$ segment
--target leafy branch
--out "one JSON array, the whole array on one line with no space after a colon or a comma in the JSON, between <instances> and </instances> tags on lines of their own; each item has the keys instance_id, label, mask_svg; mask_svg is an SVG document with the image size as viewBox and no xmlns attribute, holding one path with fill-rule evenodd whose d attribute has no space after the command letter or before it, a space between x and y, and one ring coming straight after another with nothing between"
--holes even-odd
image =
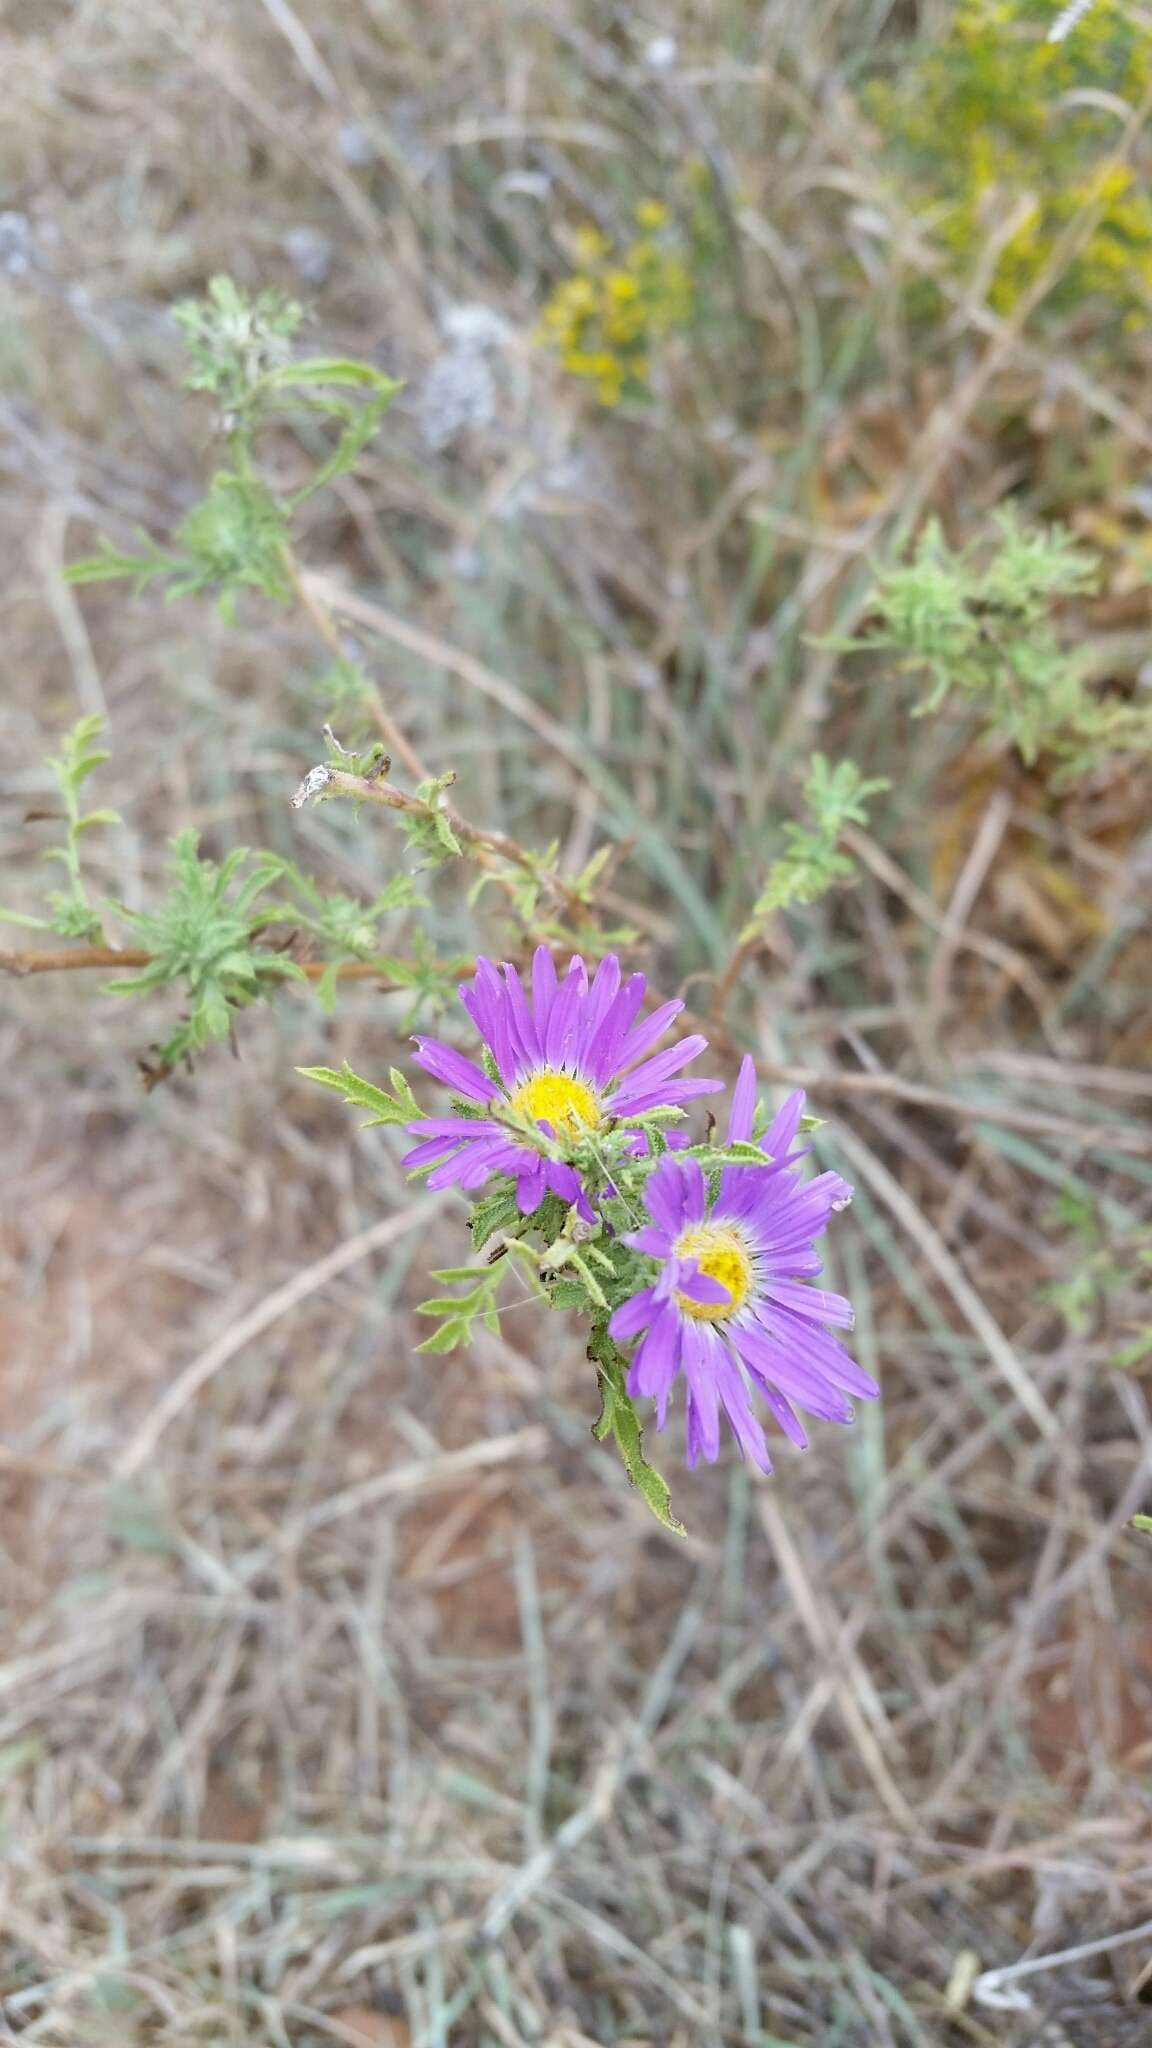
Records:
<instances>
[{"instance_id":1,"label":"leafy branch","mask_svg":"<svg viewBox=\"0 0 1152 2048\"><path fill-rule=\"evenodd\" d=\"M767 919L779 909L812 904L833 885L853 872L853 861L837 849L840 836L847 823L867 824L869 798L891 786L885 778L864 778L855 763L845 760L833 766L821 752L812 755L803 793L810 819L802 823L788 822L783 826L784 852L771 864L762 890L740 935L741 943L756 937Z\"/></svg>"},{"instance_id":2,"label":"leafy branch","mask_svg":"<svg viewBox=\"0 0 1152 2048\"><path fill-rule=\"evenodd\" d=\"M319 490L352 467L402 385L367 363L335 356L293 358L292 344L305 315L296 303L268 291L248 300L226 276L212 279L206 300L183 302L173 310L193 363L186 387L212 396L230 461L212 477L206 493L178 528L169 547L142 533L135 553L105 545L97 555L71 564L66 574L76 584L128 579L138 591L159 582L171 598L214 591L223 617L232 618L239 593L251 587L273 601L286 602L298 593L292 555L292 519L300 507ZM335 426L337 439L296 489L286 491L258 472L257 439L270 425L294 425L305 438L313 425Z\"/></svg>"},{"instance_id":3,"label":"leafy branch","mask_svg":"<svg viewBox=\"0 0 1152 2048\"><path fill-rule=\"evenodd\" d=\"M924 530L911 562L881 571L874 598L875 626L847 648L895 652L900 670L926 678L928 687L913 708L915 717L934 713L954 690L973 701L981 715L985 736L1009 741L1028 765L1050 752L1068 776L1096 764L1110 752L1152 749L1152 714L1144 704L1094 696L1088 685L1085 653L1064 644L1058 626L1060 602L1091 592L1100 581L1099 559L1060 529L1029 526L1010 507L995 515L993 535L956 550L947 545L935 520Z\"/></svg>"},{"instance_id":4,"label":"leafy branch","mask_svg":"<svg viewBox=\"0 0 1152 2048\"><path fill-rule=\"evenodd\" d=\"M672 1512L670 1489L660 1473L648 1462L643 1453L643 1431L633 1403L626 1390L625 1361L602 1321L593 1326L587 1349L588 1358L597 1368L603 1406L591 1433L600 1442L612 1435L631 1483L637 1488L652 1513L672 1534L686 1535L685 1527Z\"/></svg>"},{"instance_id":5,"label":"leafy branch","mask_svg":"<svg viewBox=\"0 0 1152 2048\"><path fill-rule=\"evenodd\" d=\"M118 812L107 807L84 812L81 807L80 792L88 777L111 757L96 744L104 722L99 713L82 718L64 735L59 756L49 757L48 764L63 803L65 832L62 844L48 848L42 858L60 863L66 872L67 888L49 893L47 917L0 908L0 920L31 929L49 930L67 938L97 941L103 937L103 924L88 895L81 868L80 843L83 833L97 827L121 823ZM33 818L52 814L33 812Z\"/></svg>"}]
</instances>

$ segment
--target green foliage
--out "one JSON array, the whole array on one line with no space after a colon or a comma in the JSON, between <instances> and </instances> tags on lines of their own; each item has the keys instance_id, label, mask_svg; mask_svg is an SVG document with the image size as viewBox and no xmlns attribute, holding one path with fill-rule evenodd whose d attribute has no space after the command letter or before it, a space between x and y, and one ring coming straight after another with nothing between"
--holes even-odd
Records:
<instances>
[{"instance_id":1,"label":"green foliage","mask_svg":"<svg viewBox=\"0 0 1152 2048\"><path fill-rule=\"evenodd\" d=\"M475 1324L479 1321L491 1334L498 1334L500 1326L496 1298L503 1276L504 1266L487 1266L482 1268L460 1267L433 1270L431 1277L447 1283L468 1281L472 1283L463 1294L432 1297L417 1305L417 1314L442 1318L431 1335L416 1347L418 1352L440 1354L453 1351L471 1342Z\"/></svg>"},{"instance_id":2,"label":"green foliage","mask_svg":"<svg viewBox=\"0 0 1152 2048\"><path fill-rule=\"evenodd\" d=\"M1152 81L1152 41L1145 23L1120 0L1100 0L1065 40L1049 40L1057 9L1047 0L960 0L945 36L916 55L902 54L894 79L869 88L865 102L895 151L896 162L932 209L931 224L952 263L963 273L991 261L987 290L992 308L1006 314L1041 273L1071 221L1094 209L1096 222L1046 301L1048 312L1081 311L1093 302L1099 314L1144 328L1152 289L1152 196L1138 166L1109 162L1120 135L1118 114L1139 104Z\"/></svg>"},{"instance_id":3,"label":"green foliage","mask_svg":"<svg viewBox=\"0 0 1152 2048\"><path fill-rule=\"evenodd\" d=\"M649 200L636 208L637 233L624 249L614 252L604 235L591 225L581 228L574 237L575 259L572 273L557 284L541 313L539 339L557 352L566 371L594 383L600 403L611 408L627 397L643 396L648 384L654 346L661 336L688 323L693 303L692 275L664 205Z\"/></svg>"},{"instance_id":4,"label":"green foliage","mask_svg":"<svg viewBox=\"0 0 1152 2048\"><path fill-rule=\"evenodd\" d=\"M205 299L180 301L172 311L193 366L186 380L187 388L210 393L224 415L243 413L270 373L287 366L292 342L304 320L303 307L275 291L263 291L249 299L227 275L211 278Z\"/></svg>"},{"instance_id":5,"label":"green foliage","mask_svg":"<svg viewBox=\"0 0 1152 2048\"><path fill-rule=\"evenodd\" d=\"M327 958L326 971L318 983L317 994L323 1008L331 1009L342 962L352 960L375 963L386 978L411 986L418 973L417 964L395 959L381 951L380 921L388 915L426 905L409 874L398 872L369 904L338 892L325 892L295 864L284 860L279 863L280 878L292 890L294 922L320 940Z\"/></svg>"},{"instance_id":6,"label":"green foliage","mask_svg":"<svg viewBox=\"0 0 1152 2048\"><path fill-rule=\"evenodd\" d=\"M292 597L292 518L299 507L320 488L351 468L401 386L368 364L337 357L293 358L291 345L304 316L296 304L268 291L250 300L228 278L213 278L206 300L184 302L174 310L193 363L187 386L212 395L232 461L213 476L206 495L182 522L168 548L143 535L134 555L105 545L98 555L71 564L66 574L74 584L127 578L138 590L160 582L169 597L215 592L223 615L230 619L241 591L251 587L275 602ZM311 473L296 491L283 493L257 472L257 437L271 424L287 424L312 446L316 426L337 431L333 446L317 456Z\"/></svg>"},{"instance_id":7,"label":"green foliage","mask_svg":"<svg viewBox=\"0 0 1152 2048\"><path fill-rule=\"evenodd\" d=\"M773 912L783 908L813 903L838 881L853 873L853 862L837 848L840 834L847 823L867 824L869 798L891 786L884 778L864 778L853 761L843 761L833 766L821 752L812 755L803 791L810 818L806 824L791 822L784 826L785 851L769 868L765 883L741 936L741 943L753 938Z\"/></svg>"},{"instance_id":8,"label":"green foliage","mask_svg":"<svg viewBox=\"0 0 1152 2048\"><path fill-rule=\"evenodd\" d=\"M67 580L79 584L129 579L137 593L159 583L169 598L215 592L223 618L233 620L237 597L244 587L255 588L268 598L283 602L292 594L285 558L291 535L287 515L274 493L256 477L225 469L213 476L207 493L176 530L174 549L162 549L142 534L139 554L131 555L105 546L100 554L68 565Z\"/></svg>"},{"instance_id":9,"label":"green foliage","mask_svg":"<svg viewBox=\"0 0 1152 2048\"><path fill-rule=\"evenodd\" d=\"M287 517L271 490L257 479L225 470L214 476L205 497L189 514L177 531L181 566L173 572L168 591L173 598L218 590L224 617L232 617L236 595L245 586L254 587L268 598L285 601L291 593L285 566L285 549L290 538Z\"/></svg>"},{"instance_id":10,"label":"green foliage","mask_svg":"<svg viewBox=\"0 0 1152 2048\"><path fill-rule=\"evenodd\" d=\"M523 1227L524 1222L516 1198L514 1184L509 1180L500 1177L493 1189L475 1201L469 1222L470 1232L473 1248L479 1252L496 1234Z\"/></svg>"},{"instance_id":11,"label":"green foliage","mask_svg":"<svg viewBox=\"0 0 1152 2048\"><path fill-rule=\"evenodd\" d=\"M62 936L97 943L103 938L102 920L90 901L82 875L80 849L82 835L93 828L121 823L119 813L107 808L83 811L79 795L87 778L111 756L96 744L104 722L98 713L80 719L63 737L60 754L47 760L64 807L64 842L45 851L43 858L60 863L66 872L66 887L47 896L48 917L0 909L0 921L33 929L50 930Z\"/></svg>"},{"instance_id":12,"label":"green foliage","mask_svg":"<svg viewBox=\"0 0 1152 2048\"><path fill-rule=\"evenodd\" d=\"M981 715L984 737L1010 741L1028 764L1050 752L1069 774L1094 764L1113 749L1143 750L1152 746L1152 713L1145 707L1095 699L1085 683L1081 658L1061 644L1054 610L1060 601L1093 590L1098 579L1098 560L1061 530L1027 527L1013 510L1004 510L994 518L994 543L978 540L957 551L947 545L935 521L924 531L911 563L880 572L875 597L876 626L854 646L894 651L901 670L927 677L928 691L914 707L914 716L936 711L953 689L972 699Z\"/></svg>"},{"instance_id":13,"label":"green foliage","mask_svg":"<svg viewBox=\"0 0 1152 2048\"><path fill-rule=\"evenodd\" d=\"M422 1113L404 1076L395 1068L391 1068L389 1077L394 1091L392 1095L358 1076L345 1062L339 1070L321 1066L296 1069L302 1076L340 1093L344 1102L370 1112L367 1122L361 1127L366 1129L382 1125L404 1126Z\"/></svg>"},{"instance_id":14,"label":"green foliage","mask_svg":"<svg viewBox=\"0 0 1152 2048\"><path fill-rule=\"evenodd\" d=\"M314 700L321 704L330 718L350 710L358 710L371 698L374 688L371 677L359 663L346 658L331 662L314 680L310 687L310 692Z\"/></svg>"},{"instance_id":15,"label":"green foliage","mask_svg":"<svg viewBox=\"0 0 1152 2048\"><path fill-rule=\"evenodd\" d=\"M648 1462L643 1453L643 1432L633 1403L626 1390L626 1367L620 1351L608 1334L606 1323L598 1322L593 1328L588 1347L588 1358L597 1366L602 1400L601 1414L593 1425L593 1434L599 1442L613 1436L630 1481L635 1486L658 1521L671 1532L682 1536L686 1534L684 1526L672 1513L670 1489L660 1473Z\"/></svg>"},{"instance_id":16,"label":"green foliage","mask_svg":"<svg viewBox=\"0 0 1152 2048\"><path fill-rule=\"evenodd\" d=\"M213 1041L230 1037L236 1013L267 992L268 984L302 974L297 963L259 943L265 926L293 914L281 904L267 901L267 891L280 879L281 863L238 847L220 865L199 855L197 832L188 828L171 839L171 886L167 898L156 912L120 911L153 956L146 968L106 986L119 997L171 985L181 986L190 1005L189 1012L159 1052L165 1069Z\"/></svg>"},{"instance_id":17,"label":"green foliage","mask_svg":"<svg viewBox=\"0 0 1152 2048\"><path fill-rule=\"evenodd\" d=\"M439 776L429 778L417 785L414 795L430 808L426 815L405 814L401 820L406 845L420 856L425 867L435 866L447 859L461 856L463 849L444 808L446 792L455 782L455 771L449 771Z\"/></svg>"},{"instance_id":18,"label":"green foliage","mask_svg":"<svg viewBox=\"0 0 1152 2048\"><path fill-rule=\"evenodd\" d=\"M1042 1286L1039 1294L1062 1316L1071 1334L1081 1337L1097 1327L1119 1326L1125 1337L1110 1361L1114 1369L1129 1370L1145 1364L1152 1355L1152 1226L1123 1226L1106 1216L1096 1203L1071 1191L1060 1196L1043 1219L1050 1229L1062 1227L1070 1233L1063 1276Z\"/></svg>"}]
</instances>

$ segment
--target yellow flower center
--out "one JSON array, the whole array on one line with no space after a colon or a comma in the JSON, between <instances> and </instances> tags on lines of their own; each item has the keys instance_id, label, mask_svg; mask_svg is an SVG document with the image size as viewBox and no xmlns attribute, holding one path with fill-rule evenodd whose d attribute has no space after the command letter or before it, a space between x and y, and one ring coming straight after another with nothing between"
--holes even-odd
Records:
<instances>
[{"instance_id":1,"label":"yellow flower center","mask_svg":"<svg viewBox=\"0 0 1152 2048\"><path fill-rule=\"evenodd\" d=\"M579 1137L584 1130L597 1128L601 1120L600 1105L591 1088L579 1078L561 1071L545 1069L532 1076L510 1098L511 1108L538 1122L547 1122L558 1136Z\"/></svg>"},{"instance_id":2,"label":"yellow flower center","mask_svg":"<svg viewBox=\"0 0 1152 2048\"><path fill-rule=\"evenodd\" d=\"M693 1319L715 1322L729 1318L740 1309L752 1289L754 1274L752 1261L742 1239L734 1230L713 1224L687 1230L677 1240L673 1249L679 1258L696 1258L700 1272L724 1286L731 1298L725 1303L704 1303L695 1301L683 1293L677 1292L678 1305Z\"/></svg>"}]
</instances>

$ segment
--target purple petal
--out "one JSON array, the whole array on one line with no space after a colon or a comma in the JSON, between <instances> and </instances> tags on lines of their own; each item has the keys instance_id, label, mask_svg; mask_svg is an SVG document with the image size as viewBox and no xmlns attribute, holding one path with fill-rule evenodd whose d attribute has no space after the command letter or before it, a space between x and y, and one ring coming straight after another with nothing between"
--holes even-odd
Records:
<instances>
[{"instance_id":1,"label":"purple petal","mask_svg":"<svg viewBox=\"0 0 1152 2048\"><path fill-rule=\"evenodd\" d=\"M701 1454L703 1435L702 1426L697 1406L690 1392L686 1401L686 1464L690 1470L695 1468Z\"/></svg>"},{"instance_id":2,"label":"purple petal","mask_svg":"<svg viewBox=\"0 0 1152 2048\"><path fill-rule=\"evenodd\" d=\"M454 1184L470 1189L480 1186L494 1171L517 1170L518 1160L523 1156L504 1140L484 1140L477 1143L464 1146L429 1175L427 1185L432 1191Z\"/></svg>"},{"instance_id":3,"label":"purple petal","mask_svg":"<svg viewBox=\"0 0 1152 2048\"><path fill-rule=\"evenodd\" d=\"M616 999L621 984L621 972L618 957L608 953L601 962L592 981L584 1015L585 1049L592 1035Z\"/></svg>"},{"instance_id":4,"label":"purple petal","mask_svg":"<svg viewBox=\"0 0 1152 2048\"><path fill-rule=\"evenodd\" d=\"M630 1092L631 1084L630 1080L622 1084L620 1093L604 1102L606 1113L630 1117L640 1115L652 1108L677 1106L697 1097L722 1092L724 1084L720 1079L701 1079L695 1080L671 1081L634 1095ZM693 1142L690 1137L684 1142Z\"/></svg>"},{"instance_id":5,"label":"purple petal","mask_svg":"<svg viewBox=\"0 0 1152 2048\"><path fill-rule=\"evenodd\" d=\"M625 1244L654 1258L665 1259L669 1256L672 1246L672 1233L648 1224L636 1232L626 1234L622 1240Z\"/></svg>"},{"instance_id":6,"label":"purple petal","mask_svg":"<svg viewBox=\"0 0 1152 2048\"><path fill-rule=\"evenodd\" d=\"M701 1034L691 1034L671 1047L643 1062L626 1077L617 1093L617 1100L650 1090L679 1071L707 1048L707 1041Z\"/></svg>"},{"instance_id":7,"label":"purple petal","mask_svg":"<svg viewBox=\"0 0 1152 2048\"><path fill-rule=\"evenodd\" d=\"M684 1159L673 1162L680 1174L684 1191L683 1212L686 1222L694 1225L703 1222L707 1197L707 1186L703 1170L698 1160Z\"/></svg>"},{"instance_id":8,"label":"purple petal","mask_svg":"<svg viewBox=\"0 0 1152 2048\"><path fill-rule=\"evenodd\" d=\"M780 1161L786 1157L796 1135L805 1106L806 1096L804 1090L798 1090L788 1097L777 1113L761 1141L762 1148L773 1160Z\"/></svg>"},{"instance_id":9,"label":"purple petal","mask_svg":"<svg viewBox=\"0 0 1152 2048\"><path fill-rule=\"evenodd\" d=\"M587 986L586 973L583 961L579 956L573 956L568 972L560 986L552 1006L544 1039L546 1061L551 1068L560 1068L571 1061L580 1010Z\"/></svg>"},{"instance_id":10,"label":"purple petal","mask_svg":"<svg viewBox=\"0 0 1152 2048\"><path fill-rule=\"evenodd\" d=\"M673 999L660 1006L645 1019L634 1026L623 1039L615 1060L615 1069L621 1073L643 1056L658 1039L684 1007L683 1000Z\"/></svg>"},{"instance_id":11,"label":"purple petal","mask_svg":"<svg viewBox=\"0 0 1152 2048\"><path fill-rule=\"evenodd\" d=\"M503 972L506 1003L513 1042L518 1056L518 1065L521 1070L542 1064L543 1054L538 1032L519 977L511 964L504 963Z\"/></svg>"},{"instance_id":12,"label":"purple petal","mask_svg":"<svg viewBox=\"0 0 1152 2048\"><path fill-rule=\"evenodd\" d=\"M505 1087L512 1091L518 1079L521 1065L513 1035L511 1011L505 986L492 963L484 958L478 958L473 989L461 989L461 999L481 1035L490 1047Z\"/></svg>"},{"instance_id":13,"label":"purple petal","mask_svg":"<svg viewBox=\"0 0 1152 2048\"><path fill-rule=\"evenodd\" d=\"M775 1343L788 1346L790 1355L801 1357L832 1384L859 1398L868 1399L878 1398L880 1390L873 1378L857 1363L837 1340L789 1309L764 1302L758 1309L759 1320Z\"/></svg>"},{"instance_id":14,"label":"purple petal","mask_svg":"<svg viewBox=\"0 0 1152 2048\"><path fill-rule=\"evenodd\" d=\"M519 1172L517 1188L517 1202L521 1214L530 1214L538 1207L546 1192L543 1159L534 1157L529 1164L525 1165Z\"/></svg>"},{"instance_id":15,"label":"purple petal","mask_svg":"<svg viewBox=\"0 0 1152 2048\"><path fill-rule=\"evenodd\" d=\"M637 1348L629 1372L626 1384L630 1397L655 1397L661 1404L661 1427L663 1408L679 1368L681 1336L680 1318L674 1309L667 1309L655 1320Z\"/></svg>"},{"instance_id":16,"label":"purple petal","mask_svg":"<svg viewBox=\"0 0 1152 2048\"><path fill-rule=\"evenodd\" d=\"M722 1349L720 1341L708 1326L686 1319L683 1323L681 1360L698 1417L700 1450L708 1462L714 1462L718 1454L720 1440L718 1386L713 1351Z\"/></svg>"},{"instance_id":17,"label":"purple petal","mask_svg":"<svg viewBox=\"0 0 1152 2048\"><path fill-rule=\"evenodd\" d=\"M583 1195L583 1189L579 1176L572 1167L562 1162L552 1161L544 1161L545 1183L549 1190L568 1203L579 1203Z\"/></svg>"},{"instance_id":18,"label":"purple petal","mask_svg":"<svg viewBox=\"0 0 1152 2048\"><path fill-rule=\"evenodd\" d=\"M406 1169L414 1169L442 1156L452 1143L451 1139L440 1137L427 1140L403 1155L401 1165Z\"/></svg>"},{"instance_id":19,"label":"purple petal","mask_svg":"<svg viewBox=\"0 0 1152 2048\"><path fill-rule=\"evenodd\" d=\"M690 1300L705 1305L727 1305L731 1299L731 1291L717 1280L699 1271L696 1260L678 1261L679 1269L675 1282L676 1289Z\"/></svg>"},{"instance_id":20,"label":"purple petal","mask_svg":"<svg viewBox=\"0 0 1152 2048\"><path fill-rule=\"evenodd\" d=\"M635 974L625 983L591 1034L584 1051L585 1068L598 1085L604 1086L616 1070L618 1050L646 994L647 984L645 975Z\"/></svg>"},{"instance_id":21,"label":"purple petal","mask_svg":"<svg viewBox=\"0 0 1152 2048\"><path fill-rule=\"evenodd\" d=\"M844 1423L853 1421L853 1410L845 1395L799 1356L788 1354L759 1324L730 1325L730 1338L740 1357L767 1399L769 1388L775 1388L804 1411L823 1420Z\"/></svg>"},{"instance_id":22,"label":"purple petal","mask_svg":"<svg viewBox=\"0 0 1152 2048\"><path fill-rule=\"evenodd\" d=\"M425 1118L406 1126L410 1134L416 1136L436 1136L455 1141L463 1141L483 1137L507 1135L503 1126L493 1119L468 1117L452 1115L440 1118Z\"/></svg>"},{"instance_id":23,"label":"purple petal","mask_svg":"<svg viewBox=\"0 0 1152 2048\"><path fill-rule=\"evenodd\" d=\"M850 1302L841 1295L820 1289L801 1286L774 1278L765 1286L765 1293L770 1300L794 1311L797 1315L821 1324L848 1329L854 1328L855 1314Z\"/></svg>"},{"instance_id":24,"label":"purple petal","mask_svg":"<svg viewBox=\"0 0 1152 2048\"><path fill-rule=\"evenodd\" d=\"M550 951L547 946L541 945L534 954L532 968L533 1006L538 1039L543 1046L552 1004L557 990L557 980L555 968Z\"/></svg>"},{"instance_id":25,"label":"purple petal","mask_svg":"<svg viewBox=\"0 0 1152 2048\"><path fill-rule=\"evenodd\" d=\"M751 1057L746 1055L742 1060L736 1085L734 1089L728 1131L728 1142L742 1142L750 1140L757 1097L757 1086L755 1066Z\"/></svg>"},{"instance_id":26,"label":"purple petal","mask_svg":"<svg viewBox=\"0 0 1152 2048\"><path fill-rule=\"evenodd\" d=\"M781 1393L767 1384L761 1377L758 1381L758 1387L761 1397L783 1431L800 1450L807 1449L809 1440L806 1432L790 1401Z\"/></svg>"},{"instance_id":27,"label":"purple petal","mask_svg":"<svg viewBox=\"0 0 1152 2048\"><path fill-rule=\"evenodd\" d=\"M628 1299L615 1310L608 1324L609 1334L615 1340L625 1341L635 1336L651 1322L656 1301L655 1289L649 1286Z\"/></svg>"},{"instance_id":28,"label":"purple petal","mask_svg":"<svg viewBox=\"0 0 1152 2048\"><path fill-rule=\"evenodd\" d=\"M648 1181L645 1190L645 1200L648 1211L657 1227L674 1238L685 1224L685 1192L681 1169L684 1163L667 1155L660 1162Z\"/></svg>"},{"instance_id":29,"label":"purple petal","mask_svg":"<svg viewBox=\"0 0 1152 2048\"><path fill-rule=\"evenodd\" d=\"M497 1088L479 1066L452 1048L436 1040L418 1037L414 1040L417 1050L413 1056L417 1064L455 1092L478 1102L490 1102L498 1093Z\"/></svg>"},{"instance_id":30,"label":"purple petal","mask_svg":"<svg viewBox=\"0 0 1152 2048\"><path fill-rule=\"evenodd\" d=\"M749 1459L762 1471L771 1472L772 1466L762 1427L752 1408L749 1390L736 1362L728 1348L721 1341L713 1360L717 1386L725 1414L742 1454Z\"/></svg>"}]
</instances>

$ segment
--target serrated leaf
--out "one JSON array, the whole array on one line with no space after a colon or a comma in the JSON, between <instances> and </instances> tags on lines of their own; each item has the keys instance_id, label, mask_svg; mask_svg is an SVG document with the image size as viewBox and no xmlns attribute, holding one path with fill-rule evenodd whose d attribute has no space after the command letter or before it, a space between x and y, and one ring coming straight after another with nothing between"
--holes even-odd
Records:
<instances>
[{"instance_id":1,"label":"serrated leaf","mask_svg":"<svg viewBox=\"0 0 1152 2048\"><path fill-rule=\"evenodd\" d=\"M308 358L272 371L262 381L266 389L289 389L320 384L348 385L371 388L379 398L389 400L398 394L404 385L364 362L348 358Z\"/></svg>"},{"instance_id":2,"label":"serrated leaf","mask_svg":"<svg viewBox=\"0 0 1152 2048\"><path fill-rule=\"evenodd\" d=\"M122 824L123 820L119 812L111 808L93 810L77 819L74 828L77 833L99 826L114 826Z\"/></svg>"},{"instance_id":3,"label":"serrated leaf","mask_svg":"<svg viewBox=\"0 0 1152 2048\"><path fill-rule=\"evenodd\" d=\"M26 913L18 912L0 906L0 922L28 929L39 930L51 930L51 924L49 920Z\"/></svg>"},{"instance_id":4,"label":"serrated leaf","mask_svg":"<svg viewBox=\"0 0 1152 2048\"><path fill-rule=\"evenodd\" d=\"M382 1125L405 1125L420 1115L419 1106L403 1078L394 1068L389 1075L399 1092L396 1097L356 1075L346 1062L339 1071L324 1066L296 1068L302 1076L339 1092L346 1103L372 1112L363 1129Z\"/></svg>"},{"instance_id":5,"label":"serrated leaf","mask_svg":"<svg viewBox=\"0 0 1152 2048\"><path fill-rule=\"evenodd\" d=\"M420 1354L445 1354L467 1345L470 1340L470 1323L453 1320L445 1322L425 1340L415 1346L415 1351Z\"/></svg>"},{"instance_id":6,"label":"serrated leaf","mask_svg":"<svg viewBox=\"0 0 1152 2048\"><path fill-rule=\"evenodd\" d=\"M597 1365L600 1381L602 1405L600 1414L593 1426L593 1435L601 1442L612 1433L630 1481L641 1494L653 1515L668 1531L682 1536L687 1533L684 1526L672 1513L670 1490L662 1476L643 1456L643 1432L633 1403L626 1390L624 1361L617 1347L608 1336L606 1326L600 1325L594 1331L588 1347L589 1358Z\"/></svg>"}]
</instances>

